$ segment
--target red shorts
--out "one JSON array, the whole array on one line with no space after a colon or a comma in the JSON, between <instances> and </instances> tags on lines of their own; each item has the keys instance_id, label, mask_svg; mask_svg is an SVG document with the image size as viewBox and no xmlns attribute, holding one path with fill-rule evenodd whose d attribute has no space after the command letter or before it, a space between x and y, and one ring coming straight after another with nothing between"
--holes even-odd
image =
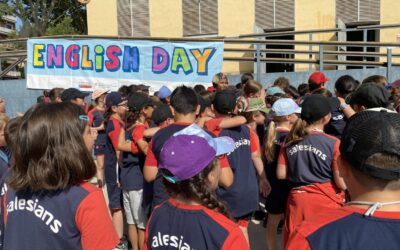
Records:
<instances>
[{"instance_id":1,"label":"red shorts","mask_svg":"<svg viewBox=\"0 0 400 250\"><path fill-rule=\"evenodd\" d=\"M313 217L314 215L333 208L341 208L344 202L344 193L339 190L335 185L329 182L330 183L319 184L319 183L308 186L303 186L292 189L288 197L287 208L285 216L285 221L284 244L285 244L297 226L301 224L303 221Z\"/></svg>"}]
</instances>

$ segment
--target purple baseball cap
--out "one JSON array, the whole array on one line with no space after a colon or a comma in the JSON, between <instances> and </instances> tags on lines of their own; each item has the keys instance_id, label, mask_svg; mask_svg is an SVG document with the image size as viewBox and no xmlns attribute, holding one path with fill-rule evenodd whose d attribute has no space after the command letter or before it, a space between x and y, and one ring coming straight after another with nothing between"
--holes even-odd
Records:
<instances>
[{"instance_id":1,"label":"purple baseball cap","mask_svg":"<svg viewBox=\"0 0 400 250\"><path fill-rule=\"evenodd\" d=\"M167 140L162 149L160 155L160 161L159 168L167 170L173 174L173 176L163 176L169 181L173 183L189 179L195 176L210 164L215 158L217 156L229 153L233 151L235 147L235 142L229 137L218 137L214 138L197 125L194 124L174 134L171 138Z\"/></svg>"}]
</instances>

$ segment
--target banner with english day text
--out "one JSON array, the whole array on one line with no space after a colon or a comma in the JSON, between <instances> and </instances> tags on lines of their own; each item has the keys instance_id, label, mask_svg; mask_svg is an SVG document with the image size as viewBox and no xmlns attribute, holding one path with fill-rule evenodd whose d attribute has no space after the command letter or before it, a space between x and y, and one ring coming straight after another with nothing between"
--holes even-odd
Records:
<instances>
[{"instance_id":1,"label":"banner with english day text","mask_svg":"<svg viewBox=\"0 0 400 250\"><path fill-rule=\"evenodd\" d=\"M28 46L27 88L38 89L50 89L56 87L68 88L73 87L85 91L91 91L97 88L103 88L116 91L121 85L141 84L150 85L153 91L157 91L163 84L172 88L183 84L193 86L197 84L210 85L214 75L222 71L223 53L223 42L189 42L181 43L126 40L93 39L85 40L50 39L29 39Z\"/></svg>"}]
</instances>

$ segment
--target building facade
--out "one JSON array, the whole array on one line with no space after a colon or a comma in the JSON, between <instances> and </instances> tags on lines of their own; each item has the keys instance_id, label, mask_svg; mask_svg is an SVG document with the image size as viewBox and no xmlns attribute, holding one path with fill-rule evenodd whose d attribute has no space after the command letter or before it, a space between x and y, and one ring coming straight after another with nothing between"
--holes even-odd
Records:
<instances>
[{"instance_id":1,"label":"building facade","mask_svg":"<svg viewBox=\"0 0 400 250\"><path fill-rule=\"evenodd\" d=\"M364 25L380 25L400 23L400 0L395 0L98 0L90 2L87 6L88 30L89 35L131 36L140 37L199 37L236 36L244 34L280 31L295 31L319 29L349 28ZM395 42L400 29L384 29L368 34L368 41ZM253 63L226 62L224 66L224 71L230 73L236 72L253 71ZM313 40L330 41L337 41L336 33L321 33L313 35ZM280 39L308 40L310 36L301 34L289 37L283 37ZM360 34L348 34L344 39L348 41L360 41ZM308 65L296 65L293 70L303 70ZM295 46L295 50L307 50L309 46ZM302 55L295 55L296 59L310 58L307 54ZM246 56L246 54L232 54L226 53L225 56ZM243 49L250 46L242 45ZM241 47L234 44L235 48Z\"/></svg>"}]
</instances>

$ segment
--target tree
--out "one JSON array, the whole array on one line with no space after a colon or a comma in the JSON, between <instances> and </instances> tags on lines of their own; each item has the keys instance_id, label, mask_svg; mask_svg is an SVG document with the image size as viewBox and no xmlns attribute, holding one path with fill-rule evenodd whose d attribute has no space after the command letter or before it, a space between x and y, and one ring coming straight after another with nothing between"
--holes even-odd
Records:
<instances>
[{"instance_id":1,"label":"tree","mask_svg":"<svg viewBox=\"0 0 400 250\"><path fill-rule=\"evenodd\" d=\"M73 23L73 19L71 17L67 16L66 15L63 20L55 25L48 28L45 35L49 36L60 35L68 35L79 34L79 31L74 28L72 24Z\"/></svg>"},{"instance_id":2,"label":"tree","mask_svg":"<svg viewBox=\"0 0 400 250\"><path fill-rule=\"evenodd\" d=\"M58 24L66 21L65 17L69 17L72 21L70 22L77 33L75 34L84 34L87 32L86 17L86 12L83 5L75 0L4 0L0 0L0 4L6 5L8 14L16 16L21 20L22 24L19 36L24 37L32 36L37 37L45 35L48 29L51 27L55 28Z\"/></svg>"}]
</instances>

